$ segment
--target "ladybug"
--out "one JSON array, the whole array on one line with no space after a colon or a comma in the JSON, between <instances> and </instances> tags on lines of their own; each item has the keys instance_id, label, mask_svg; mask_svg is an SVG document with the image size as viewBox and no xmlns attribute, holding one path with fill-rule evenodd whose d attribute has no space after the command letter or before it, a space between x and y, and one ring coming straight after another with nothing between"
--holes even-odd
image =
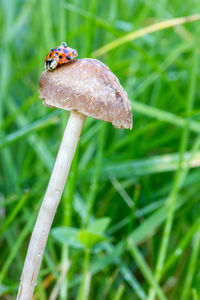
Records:
<instances>
[{"instance_id":1,"label":"ladybug","mask_svg":"<svg viewBox=\"0 0 200 300\"><path fill-rule=\"evenodd\" d=\"M49 71L51 71L55 69L58 65L61 65L66 63L72 60L76 57L78 56L77 50L71 48L67 46L68 45L64 42L62 42L61 46L51 49L47 56L45 58L45 69Z\"/></svg>"}]
</instances>

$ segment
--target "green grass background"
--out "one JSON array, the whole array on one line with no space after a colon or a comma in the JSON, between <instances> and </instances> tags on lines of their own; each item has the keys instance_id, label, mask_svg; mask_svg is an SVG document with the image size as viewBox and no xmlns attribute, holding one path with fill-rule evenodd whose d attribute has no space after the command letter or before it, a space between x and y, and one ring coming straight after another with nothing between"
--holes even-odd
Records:
<instances>
[{"instance_id":1,"label":"green grass background","mask_svg":"<svg viewBox=\"0 0 200 300\"><path fill-rule=\"evenodd\" d=\"M149 34L135 40L124 43L99 57L117 76L128 94L133 110L134 126L132 131L114 129L111 124L87 118L63 197L58 209L43 260L34 299L92 299L98 300L141 299L194 299L200 299L200 171L198 167L200 163L200 60L200 20ZM50 49L65 41L72 47L78 50L79 58L92 57L95 50L128 33L160 21L200 13L200 0L148 0L112 0L108 1L86 0L57 1L49 0L1 0L0 7L0 217L0 299L15 299L29 239L38 210L47 185L68 116L66 112L44 107L38 96L38 79L44 68L44 58ZM55 290L59 289L55 297L51 298ZM79 245L80 240L85 247Z\"/></svg>"}]
</instances>

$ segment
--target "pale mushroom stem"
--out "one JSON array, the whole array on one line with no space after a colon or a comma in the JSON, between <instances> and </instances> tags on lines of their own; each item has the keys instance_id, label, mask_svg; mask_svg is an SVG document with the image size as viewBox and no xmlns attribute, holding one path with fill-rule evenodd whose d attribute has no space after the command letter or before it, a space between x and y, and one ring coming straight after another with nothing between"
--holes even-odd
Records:
<instances>
[{"instance_id":1,"label":"pale mushroom stem","mask_svg":"<svg viewBox=\"0 0 200 300\"><path fill-rule=\"evenodd\" d=\"M84 123L85 117L83 114L73 111L72 111L69 118L60 147L45 196L41 205L32 235L30 241L21 277L21 280L17 296L17 300L31 300L33 295L34 289L37 283L37 279L46 244L51 226L59 203L70 168L80 136L82 128Z\"/></svg>"}]
</instances>

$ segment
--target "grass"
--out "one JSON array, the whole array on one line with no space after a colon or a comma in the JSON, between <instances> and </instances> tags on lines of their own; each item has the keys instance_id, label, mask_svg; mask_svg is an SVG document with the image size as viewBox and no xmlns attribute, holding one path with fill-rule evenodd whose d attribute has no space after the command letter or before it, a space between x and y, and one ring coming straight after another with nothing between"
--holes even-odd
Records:
<instances>
[{"instance_id":1,"label":"grass","mask_svg":"<svg viewBox=\"0 0 200 300\"><path fill-rule=\"evenodd\" d=\"M199 259L200 223L199 191L200 177L200 108L199 104L200 60L200 5L198 0L183 1L178 0L138 1L120 0L103 1L91 0L58 1L46 0L36 1L2 0L0 4L1 45L0 50L0 205L0 299L15 299L28 243L38 209L45 191L68 116L66 112L45 108L38 97L38 79L44 67L44 58L50 49L65 41L72 47L78 50L79 58L94 57L103 61L117 76L128 94L133 110L134 126L132 131L117 130L110 124L87 118L65 190L52 227L40 273L34 299L84 300L123 299L171 299L200 299Z\"/></svg>"}]
</instances>

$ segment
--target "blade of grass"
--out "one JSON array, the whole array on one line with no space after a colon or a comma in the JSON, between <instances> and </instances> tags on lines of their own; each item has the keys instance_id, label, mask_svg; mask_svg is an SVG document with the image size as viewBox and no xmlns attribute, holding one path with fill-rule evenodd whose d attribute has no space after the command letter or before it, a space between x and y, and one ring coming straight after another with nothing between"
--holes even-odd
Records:
<instances>
[{"instance_id":1,"label":"blade of grass","mask_svg":"<svg viewBox=\"0 0 200 300\"><path fill-rule=\"evenodd\" d=\"M170 256L165 263L165 264L162 270L162 275L166 274L170 267L175 264L175 263L179 258L182 254L185 248L186 248L193 237L196 231L197 232L199 230L200 226L200 220L198 219L189 229L183 238L177 246L176 248Z\"/></svg>"},{"instance_id":2,"label":"blade of grass","mask_svg":"<svg viewBox=\"0 0 200 300\"><path fill-rule=\"evenodd\" d=\"M66 23L67 19L66 16L66 12L64 8L65 4L65 1L63 0L59 0L59 36L60 42L63 41L65 41L67 29Z\"/></svg>"},{"instance_id":3,"label":"blade of grass","mask_svg":"<svg viewBox=\"0 0 200 300\"><path fill-rule=\"evenodd\" d=\"M25 111L32 105L36 98L36 94L32 96L28 99L27 100L22 106L17 109L16 110L16 111L11 114L6 118L4 120L0 125L0 130L3 130L7 128L10 124L14 122L17 116L21 113Z\"/></svg>"},{"instance_id":4,"label":"blade of grass","mask_svg":"<svg viewBox=\"0 0 200 300\"><path fill-rule=\"evenodd\" d=\"M12 223L14 220L16 216L20 211L23 207L26 200L28 196L28 193L25 193L21 198L17 204L13 209L11 213L6 219L6 221L5 221L0 229L0 239L4 233Z\"/></svg>"},{"instance_id":5,"label":"blade of grass","mask_svg":"<svg viewBox=\"0 0 200 300\"><path fill-rule=\"evenodd\" d=\"M103 152L104 144L104 138L106 126L104 123L102 123L99 131L97 149L98 149L97 152L96 161L95 172L93 178L88 195L87 200L87 212L86 217L84 221L83 227L85 228L87 225L89 221L90 216L91 216L95 198L97 193L98 187L99 189L98 183L100 178L100 174L102 163Z\"/></svg>"},{"instance_id":6,"label":"blade of grass","mask_svg":"<svg viewBox=\"0 0 200 300\"><path fill-rule=\"evenodd\" d=\"M58 121L58 120L57 116L59 115L59 111L53 111L55 112L51 113L44 117L30 124L25 125L24 127L16 131L11 133L6 136L5 137L0 144L0 149L12 144L20 139L25 137L25 136L43 129L56 124Z\"/></svg>"},{"instance_id":7,"label":"blade of grass","mask_svg":"<svg viewBox=\"0 0 200 300\"><path fill-rule=\"evenodd\" d=\"M13 261L16 257L21 246L22 246L25 239L31 230L32 227L35 219L35 216L33 215L31 216L30 216L28 221L26 225L24 227L22 231L18 237L15 244L11 250L2 267L0 271L0 283L2 283Z\"/></svg>"},{"instance_id":8,"label":"blade of grass","mask_svg":"<svg viewBox=\"0 0 200 300\"><path fill-rule=\"evenodd\" d=\"M96 261L94 265L93 263L90 268L90 271L93 276L99 272L105 270L105 268L111 264L117 264L122 275L125 281L129 282L128 283L139 299L144 300L146 299L146 295L142 287L135 277L133 276L132 272L123 262L120 258L120 256L123 252L125 247L125 242L121 240L119 244L115 247L110 244L108 244L107 249L108 253L102 258ZM80 277L75 277L69 284L69 288L75 287L81 281L81 277L79 276Z\"/></svg>"},{"instance_id":9,"label":"blade of grass","mask_svg":"<svg viewBox=\"0 0 200 300\"><path fill-rule=\"evenodd\" d=\"M55 45L54 36L53 38L52 21L51 23L52 18L51 13L52 15L51 7L52 7L49 2L49 0L41 0L40 3L40 10L42 23L43 27L43 31L42 31L46 46L48 49L54 46Z\"/></svg>"},{"instance_id":10,"label":"blade of grass","mask_svg":"<svg viewBox=\"0 0 200 300\"><path fill-rule=\"evenodd\" d=\"M122 284L121 284L118 289L114 298L114 300L118 300L122 299L123 294L125 290L125 286Z\"/></svg>"},{"instance_id":11,"label":"blade of grass","mask_svg":"<svg viewBox=\"0 0 200 300\"><path fill-rule=\"evenodd\" d=\"M96 263L96 269L98 266L99 270L104 270L107 265L109 256L112 256L112 262L116 265L118 266L120 272L124 279L130 286L139 299L144 300L146 299L146 295L140 283L134 275L133 272L124 262L121 257L126 249L126 243L123 239L118 243L117 248L112 245L111 243L107 243L106 249L108 253L107 254L105 258Z\"/></svg>"},{"instance_id":12,"label":"blade of grass","mask_svg":"<svg viewBox=\"0 0 200 300\"><path fill-rule=\"evenodd\" d=\"M120 163L114 162L108 163L104 163L101 170L101 181L106 180L110 173L117 178L124 178L132 176L141 176L149 174L153 174L167 172L177 170L178 166L179 155L177 152L172 154L168 154L150 157L151 158L127 161ZM183 169L187 167L187 162L189 162L190 168L200 167L200 155L199 151L194 154L191 152L185 152L183 156L183 160L181 164ZM84 171L87 175L87 172L84 168Z\"/></svg>"},{"instance_id":13,"label":"blade of grass","mask_svg":"<svg viewBox=\"0 0 200 300\"><path fill-rule=\"evenodd\" d=\"M85 18L94 22L99 26L103 28L112 33L116 34L118 32L113 27L104 20L96 16L95 16L87 11L81 8L70 3L66 3L64 6L66 9L71 11Z\"/></svg>"},{"instance_id":14,"label":"blade of grass","mask_svg":"<svg viewBox=\"0 0 200 300\"><path fill-rule=\"evenodd\" d=\"M134 242L129 240L128 243L128 248L133 258L139 267L139 268L147 282L149 283L149 285L153 287L160 300L165 300L167 299L164 294L162 290L155 279L152 272L146 263L142 255L134 243Z\"/></svg>"},{"instance_id":15,"label":"blade of grass","mask_svg":"<svg viewBox=\"0 0 200 300\"><path fill-rule=\"evenodd\" d=\"M28 137L28 141L30 145L35 151L38 156L39 160L41 160L48 171L51 172L53 167L54 160L53 156L50 151L50 150L42 140L38 138L37 134L35 133L29 136ZM21 127L27 126L25 125L28 124L28 121L24 114L23 115L22 113L18 115L15 121L18 126ZM12 105L9 101L8 103L8 107L11 112L15 113L17 106L13 101Z\"/></svg>"},{"instance_id":16,"label":"blade of grass","mask_svg":"<svg viewBox=\"0 0 200 300\"><path fill-rule=\"evenodd\" d=\"M159 126L159 121L151 121L153 122L149 123L145 126L136 130L134 130L134 133L127 135L123 138L118 141L116 141L116 143L110 145L110 148L106 151L105 155L108 156L110 156L114 151L119 150L119 149L140 136L141 135L145 134L145 133L154 129L158 126Z\"/></svg>"},{"instance_id":17,"label":"blade of grass","mask_svg":"<svg viewBox=\"0 0 200 300\"><path fill-rule=\"evenodd\" d=\"M66 191L63 196L64 200L63 219L63 225L66 226L70 227L71 226L71 222L73 206L73 201L77 176L78 168L78 162L79 146L78 146L72 165L69 177L67 186ZM67 245L63 245L62 248L61 269L62 272L64 272L66 263L69 261L70 257L69 258L70 249ZM68 287L69 283L68 272L67 273L64 280L60 290L60 300L66 300L68 297Z\"/></svg>"},{"instance_id":18,"label":"blade of grass","mask_svg":"<svg viewBox=\"0 0 200 300\"><path fill-rule=\"evenodd\" d=\"M152 118L156 118L157 120L171 124L173 124L175 126L183 128L187 122L190 130L197 133L200 133L200 126L199 122L191 120L187 120L186 118L181 117L169 112L153 107L150 107L149 105L142 103L136 102L138 101L131 100L131 103L133 110L134 111L144 115Z\"/></svg>"},{"instance_id":19,"label":"blade of grass","mask_svg":"<svg viewBox=\"0 0 200 300\"><path fill-rule=\"evenodd\" d=\"M114 187L118 192L129 208L133 208L134 204L132 200L126 191L117 179L111 174L109 174L109 177L111 182Z\"/></svg>"},{"instance_id":20,"label":"blade of grass","mask_svg":"<svg viewBox=\"0 0 200 300\"><path fill-rule=\"evenodd\" d=\"M36 0L31 0L24 4L21 10L18 14L18 16L14 21L12 26L12 30L9 30L8 36L7 37L7 41L11 42L12 43L14 39L19 33L19 32L23 30L23 27L25 27L27 22L30 17L31 13L31 9L32 10Z\"/></svg>"},{"instance_id":21,"label":"blade of grass","mask_svg":"<svg viewBox=\"0 0 200 300\"><path fill-rule=\"evenodd\" d=\"M154 24L132 32L117 39L98 49L92 53L92 57L96 58L128 42L132 41L136 39L144 36L150 33L151 33L169 28L173 27L190 22L199 21L200 19L200 14L195 14L197 15L194 15L167 20Z\"/></svg>"},{"instance_id":22,"label":"blade of grass","mask_svg":"<svg viewBox=\"0 0 200 300\"><path fill-rule=\"evenodd\" d=\"M198 257L200 246L200 229L199 229L194 236L193 241L193 245L190 257L190 260L184 284L184 288L182 290L182 294L180 298L181 300L185 300L189 299L190 295L190 290L195 271L196 266L198 262Z\"/></svg>"},{"instance_id":23,"label":"blade of grass","mask_svg":"<svg viewBox=\"0 0 200 300\"><path fill-rule=\"evenodd\" d=\"M3 1L3 6L5 14L8 8L9 12L5 21L5 25L3 28L1 39L2 41L2 50L0 58L1 71L0 74L0 92L1 90L0 97L0 124L2 123L5 116L6 108L6 104L9 100L9 79L12 75L13 71L11 66L11 62L10 45L7 39L9 32L9 27L13 28L12 27L13 23L13 9L9 11L9 5L11 5L14 9L15 5L10 1ZM4 174L5 174L5 189L8 193L10 186L17 192L18 191L18 187L16 183L17 181L17 173L15 163L10 151L10 149L3 149L1 152L1 160ZM0 139L4 138L4 132L0 132Z\"/></svg>"},{"instance_id":24,"label":"blade of grass","mask_svg":"<svg viewBox=\"0 0 200 300\"><path fill-rule=\"evenodd\" d=\"M177 171L175 175L174 182L172 189L167 202L168 210L167 217L165 225L158 258L155 271L155 278L158 282L161 278L162 271L167 252L168 245L171 232L172 225L174 217L175 208L177 199L176 199L182 183L183 182L182 171L182 165L184 153L186 149L188 141L189 129L189 117L188 120L183 131L180 146L180 154L179 163ZM193 109L193 105L196 85L196 80L198 67L197 60L197 51L195 46L193 58L191 73L191 79L190 84L188 90L188 99L186 109L188 113ZM155 300L155 291L151 288L149 292L148 300Z\"/></svg>"},{"instance_id":25,"label":"blade of grass","mask_svg":"<svg viewBox=\"0 0 200 300\"><path fill-rule=\"evenodd\" d=\"M87 205L87 209L86 216L83 223L83 228L86 228L89 222L90 216L91 218L94 203L99 186L98 185L99 180L100 176L101 162L102 162L104 143L104 137L106 126L104 123L102 123L100 129L98 137L97 151L96 160L95 173L93 177L92 183L88 194ZM86 292L88 271L90 259L90 249L85 249L84 253L83 270L82 278L80 288L78 294L78 299L80 300L84 300L88 299L86 297L87 293Z\"/></svg>"},{"instance_id":26,"label":"blade of grass","mask_svg":"<svg viewBox=\"0 0 200 300\"><path fill-rule=\"evenodd\" d=\"M162 224L166 219L167 207L165 206L163 206L155 212L138 226L128 237L128 239L127 239L129 243L133 243L137 244L141 243L144 239L151 235L155 234L155 231L161 223ZM177 210L183 205L186 200L184 199L179 199L179 200L176 206L176 210Z\"/></svg>"},{"instance_id":27,"label":"blade of grass","mask_svg":"<svg viewBox=\"0 0 200 300\"><path fill-rule=\"evenodd\" d=\"M88 296L87 287L87 277L89 273L88 268L89 268L90 256L90 249L85 249L84 255L83 266L82 278L81 283L78 294L77 299L78 300L87 300L87 294Z\"/></svg>"},{"instance_id":28,"label":"blade of grass","mask_svg":"<svg viewBox=\"0 0 200 300\"><path fill-rule=\"evenodd\" d=\"M180 102L183 96L178 92L174 88L174 87L169 81L166 77L166 73L167 69L169 69L180 57L180 56L189 51L192 50L193 44L194 43L182 43L172 51L171 51L169 56L160 64L158 64L155 60L156 68L154 66L155 71L153 72L146 78L146 75L142 81L141 84L137 85L135 89L134 90L133 97L136 98L140 95L143 94L146 89L155 82L159 80L158 79L162 78L168 84L170 88L173 92L173 97L174 97ZM127 87L128 91L130 88L128 85Z\"/></svg>"},{"instance_id":29,"label":"blade of grass","mask_svg":"<svg viewBox=\"0 0 200 300\"><path fill-rule=\"evenodd\" d=\"M120 272L124 279L130 286L139 299L144 300L146 299L146 295L140 283L135 277L133 274L132 270L130 270L128 266L124 263L120 256L123 255L124 252L126 248L125 247L126 243L123 240L118 243L116 247L115 248L112 244L108 243L106 248L107 252L105 256L97 261L91 266L90 270L93 276L102 270L105 270L107 266L111 265L109 264L114 264L118 266Z\"/></svg>"}]
</instances>

